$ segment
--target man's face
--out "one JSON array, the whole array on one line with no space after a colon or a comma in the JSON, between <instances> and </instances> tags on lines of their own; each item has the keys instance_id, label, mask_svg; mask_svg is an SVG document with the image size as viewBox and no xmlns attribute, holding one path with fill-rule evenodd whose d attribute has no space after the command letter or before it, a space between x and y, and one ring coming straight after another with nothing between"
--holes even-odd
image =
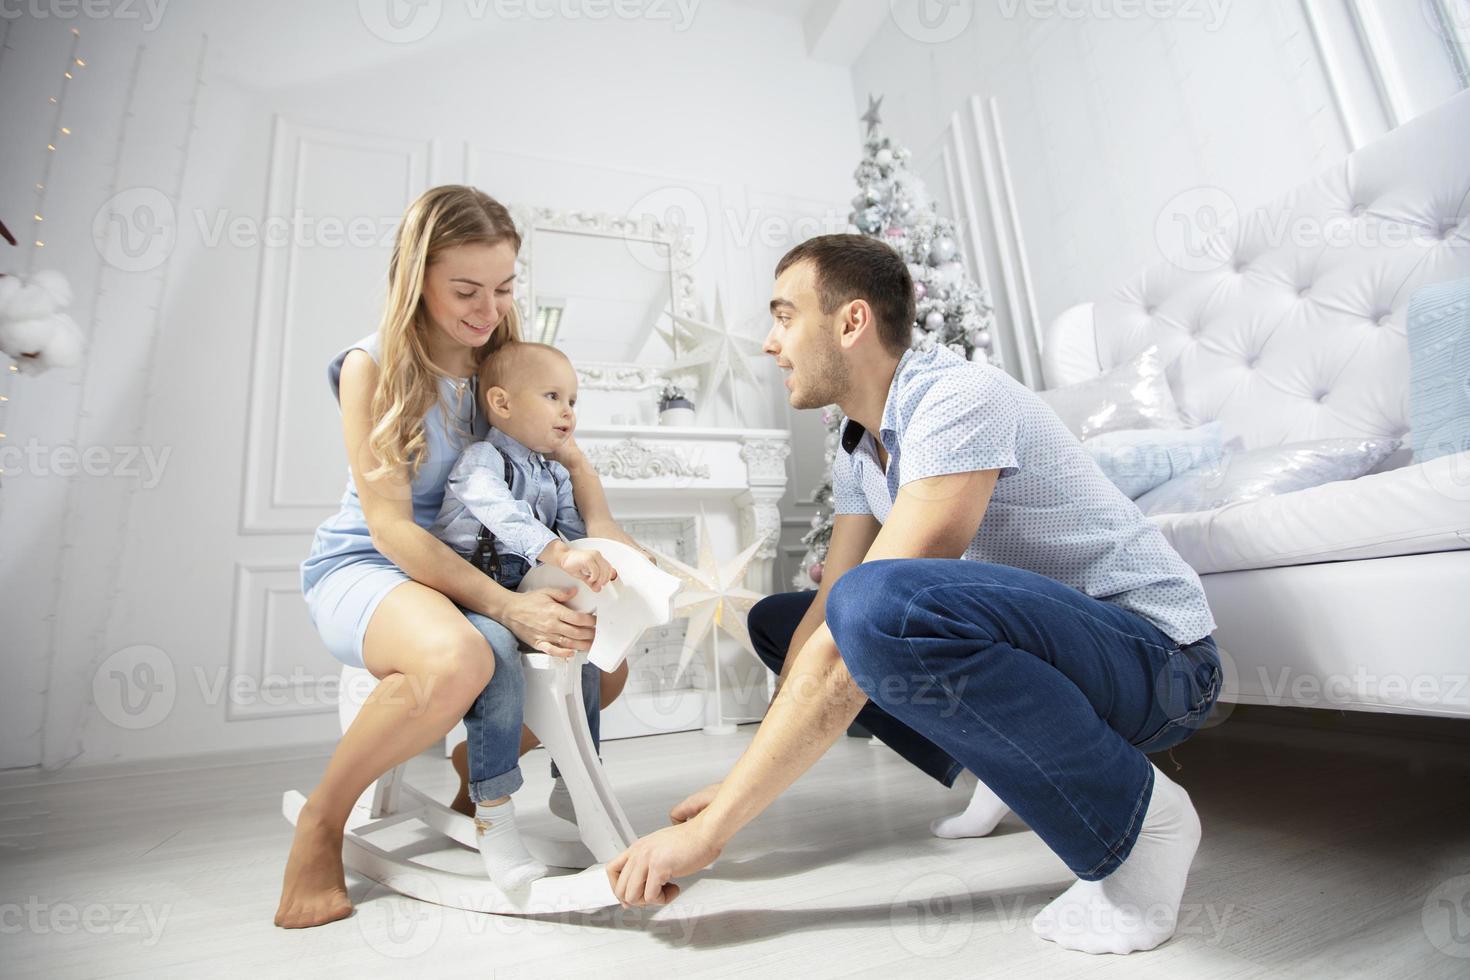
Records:
<instances>
[{"instance_id":1,"label":"man's face","mask_svg":"<svg viewBox=\"0 0 1470 980\"><path fill-rule=\"evenodd\" d=\"M795 409L818 408L838 402L848 388L848 366L838 341L838 333L845 305L829 316L822 313L812 262L802 261L787 268L776 281L771 302L773 323L762 350L773 356L778 366L790 372L785 382L790 404Z\"/></svg>"}]
</instances>

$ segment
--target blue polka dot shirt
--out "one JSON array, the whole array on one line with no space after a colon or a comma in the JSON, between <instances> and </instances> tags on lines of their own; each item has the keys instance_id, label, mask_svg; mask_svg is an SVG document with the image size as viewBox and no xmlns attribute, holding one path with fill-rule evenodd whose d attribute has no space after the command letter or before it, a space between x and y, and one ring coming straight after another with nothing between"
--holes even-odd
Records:
<instances>
[{"instance_id":1,"label":"blue polka dot shirt","mask_svg":"<svg viewBox=\"0 0 1470 980\"><path fill-rule=\"evenodd\" d=\"M994 469L1001 471L980 528L961 558L1030 570L1145 617L1182 647L1211 633L1216 627L1198 576L1132 502L1112 484L1055 413L1031 390L990 364L971 362L942 346L927 351L909 350L900 361L885 406L879 435L890 460L886 473L878 458L873 437L851 418L844 423L833 467L835 514L872 514L880 523L886 520L901 486L913 481L955 473Z\"/></svg>"}]
</instances>

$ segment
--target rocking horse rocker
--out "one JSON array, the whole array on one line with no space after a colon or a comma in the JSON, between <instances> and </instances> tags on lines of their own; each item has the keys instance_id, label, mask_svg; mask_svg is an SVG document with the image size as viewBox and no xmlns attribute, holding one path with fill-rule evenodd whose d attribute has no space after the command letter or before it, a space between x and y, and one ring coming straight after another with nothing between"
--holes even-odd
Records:
<instances>
[{"instance_id":1,"label":"rocking horse rocker","mask_svg":"<svg viewBox=\"0 0 1470 980\"><path fill-rule=\"evenodd\" d=\"M522 834L531 856L552 868L582 869L573 874L549 875L532 882L528 895L508 896L481 873L468 873L414 859L444 851L444 838L474 853L477 849L474 821L407 784L405 763L388 772L365 791L355 807L344 834L344 867L403 895L439 905L489 913L518 914L588 910L617 904L602 867L637 839L607 779L589 731L581 691L582 654L566 659L522 649L525 682L524 723L548 750L566 782L575 807L578 837ZM541 565L527 573L518 590L577 587L569 608L597 615L596 639L584 659L607 673L617 669L645 629L670 622L679 580L655 567L633 547L603 538L568 542L571 548L599 550L618 572L618 579L597 593L555 566ZM345 732L377 681L363 668L343 667L339 698L339 719ZM431 833L392 847L368 839L397 828L399 837L416 822ZM283 815L294 825L306 799L291 789L282 796Z\"/></svg>"}]
</instances>

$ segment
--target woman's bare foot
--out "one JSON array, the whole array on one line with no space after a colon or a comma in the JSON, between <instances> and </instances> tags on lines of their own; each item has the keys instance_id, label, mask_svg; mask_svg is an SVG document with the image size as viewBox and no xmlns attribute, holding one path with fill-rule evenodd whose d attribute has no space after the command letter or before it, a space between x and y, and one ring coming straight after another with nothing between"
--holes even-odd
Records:
<instances>
[{"instance_id":1,"label":"woman's bare foot","mask_svg":"<svg viewBox=\"0 0 1470 980\"><path fill-rule=\"evenodd\" d=\"M452 765L459 777L459 788L450 808L463 815L473 817L475 812L475 804L471 801L468 786L467 742L461 742L452 749L451 758Z\"/></svg>"},{"instance_id":2,"label":"woman's bare foot","mask_svg":"<svg viewBox=\"0 0 1470 980\"><path fill-rule=\"evenodd\" d=\"M353 911L347 892L342 861L343 829L313 814L309 800L298 817L293 844L287 861L280 903L274 919L275 925L285 928L306 928L345 918Z\"/></svg>"}]
</instances>

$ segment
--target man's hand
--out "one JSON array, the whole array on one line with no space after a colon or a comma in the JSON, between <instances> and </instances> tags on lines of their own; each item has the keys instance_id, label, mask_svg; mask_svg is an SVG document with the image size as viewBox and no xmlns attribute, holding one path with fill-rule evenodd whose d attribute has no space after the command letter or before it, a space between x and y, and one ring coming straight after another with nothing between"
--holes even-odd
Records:
<instances>
[{"instance_id":1,"label":"man's hand","mask_svg":"<svg viewBox=\"0 0 1470 980\"><path fill-rule=\"evenodd\" d=\"M706 808L714 798L721 786L721 782L716 782L696 792L674 807L670 812L671 823L676 824L684 823L694 818Z\"/></svg>"},{"instance_id":2,"label":"man's hand","mask_svg":"<svg viewBox=\"0 0 1470 980\"><path fill-rule=\"evenodd\" d=\"M679 886L671 882L674 877L690 874L706 867L719 857L722 847L706 834L698 821L692 821L657 831L640 839L606 866L613 893L624 906L663 905L672 901L680 892Z\"/></svg>"}]
</instances>

